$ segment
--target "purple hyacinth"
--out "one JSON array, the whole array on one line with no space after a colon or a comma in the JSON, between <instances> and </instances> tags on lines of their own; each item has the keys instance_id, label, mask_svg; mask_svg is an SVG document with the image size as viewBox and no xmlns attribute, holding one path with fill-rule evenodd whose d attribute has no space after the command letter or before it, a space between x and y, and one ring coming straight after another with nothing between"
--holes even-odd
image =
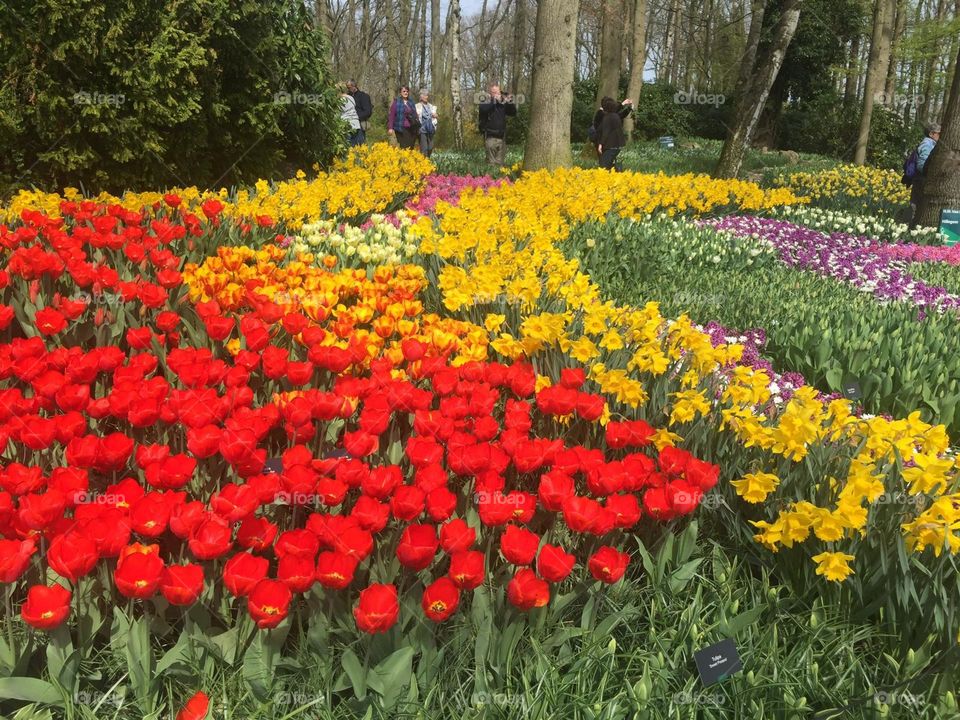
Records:
<instances>
[{"instance_id":1,"label":"purple hyacinth","mask_svg":"<svg viewBox=\"0 0 960 720\"><path fill-rule=\"evenodd\" d=\"M729 216L705 222L715 228L742 237L755 237L772 245L777 251L781 262L790 267L805 270L848 283L882 301L902 301L911 302L921 307L941 312L960 308L960 296L951 294L946 288L929 285L913 278L906 270L904 262L893 258L888 251L880 252L878 246L869 239L839 232L827 234L784 221L750 216Z\"/></svg>"}]
</instances>

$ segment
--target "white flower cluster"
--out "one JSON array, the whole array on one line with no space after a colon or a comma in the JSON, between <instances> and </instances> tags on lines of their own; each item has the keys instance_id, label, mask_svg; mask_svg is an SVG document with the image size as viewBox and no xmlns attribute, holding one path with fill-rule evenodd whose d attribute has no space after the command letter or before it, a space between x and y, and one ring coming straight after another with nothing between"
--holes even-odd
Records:
<instances>
[{"instance_id":1,"label":"white flower cluster","mask_svg":"<svg viewBox=\"0 0 960 720\"><path fill-rule=\"evenodd\" d=\"M353 260L364 264L399 264L417 252L418 248L408 230L412 220L402 211L389 218L382 214L374 214L361 226L348 225L332 220L322 220L304 225L300 235L296 237L292 246L294 251L332 254L351 265Z\"/></svg>"},{"instance_id":2,"label":"white flower cluster","mask_svg":"<svg viewBox=\"0 0 960 720\"><path fill-rule=\"evenodd\" d=\"M943 243L938 228L923 227L909 228L909 226L888 218L856 215L809 206L783 206L774 210L773 214L778 218L816 230L827 233L840 232L852 235L865 237L888 243L913 243L929 245L938 245Z\"/></svg>"}]
</instances>

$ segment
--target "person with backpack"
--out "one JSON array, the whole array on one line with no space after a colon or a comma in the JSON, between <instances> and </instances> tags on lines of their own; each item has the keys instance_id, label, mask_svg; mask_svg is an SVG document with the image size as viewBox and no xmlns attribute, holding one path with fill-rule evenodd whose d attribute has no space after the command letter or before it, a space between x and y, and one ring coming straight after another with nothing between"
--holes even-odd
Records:
<instances>
[{"instance_id":1,"label":"person with backpack","mask_svg":"<svg viewBox=\"0 0 960 720\"><path fill-rule=\"evenodd\" d=\"M348 143L351 147L362 144L361 137L362 132L360 123L354 98L348 92L345 84L339 86L341 101L341 119L344 120L348 127L348 133L347 137Z\"/></svg>"},{"instance_id":2,"label":"person with backpack","mask_svg":"<svg viewBox=\"0 0 960 720\"><path fill-rule=\"evenodd\" d=\"M427 157L431 156L433 148L434 137L436 132L438 119L436 106L429 103L429 91L425 89L421 89L419 93L420 101L415 105L420 124L419 134L420 140L420 150Z\"/></svg>"},{"instance_id":3,"label":"person with backpack","mask_svg":"<svg viewBox=\"0 0 960 720\"><path fill-rule=\"evenodd\" d=\"M502 167L505 161L506 149L505 137L506 133L506 119L517 115L517 109L512 95L502 95L499 84L494 84L489 87L489 95L486 101L478 105L480 134L484 137L487 162L495 167Z\"/></svg>"},{"instance_id":4,"label":"person with backpack","mask_svg":"<svg viewBox=\"0 0 960 720\"><path fill-rule=\"evenodd\" d=\"M613 98L605 97L601 101L601 106L594 115L592 123L587 132L588 138L597 153L598 160L601 154L597 151L598 141L598 134L600 125L604 116L603 103ZM625 119L629 115L633 108L632 99L625 99L620 103L619 112L621 119Z\"/></svg>"},{"instance_id":5,"label":"person with backpack","mask_svg":"<svg viewBox=\"0 0 960 720\"><path fill-rule=\"evenodd\" d=\"M388 134L394 136L400 148L405 149L410 149L415 147L419 130L419 120L415 106L409 97L409 86L401 86L399 95L391 104L388 119Z\"/></svg>"},{"instance_id":6,"label":"person with backpack","mask_svg":"<svg viewBox=\"0 0 960 720\"><path fill-rule=\"evenodd\" d=\"M902 182L911 188L909 225L912 230L916 225L916 213L923 195L926 176L926 168L929 158L939 139L941 129L939 124L932 122L925 125L925 136L915 149L909 154L905 161Z\"/></svg>"},{"instance_id":7,"label":"person with backpack","mask_svg":"<svg viewBox=\"0 0 960 720\"><path fill-rule=\"evenodd\" d=\"M351 79L347 81L347 91L354 100L360 126L359 140L358 144L366 144L366 131L373 113L373 108L371 99L369 94L360 90L355 80Z\"/></svg>"},{"instance_id":8,"label":"person with backpack","mask_svg":"<svg viewBox=\"0 0 960 720\"><path fill-rule=\"evenodd\" d=\"M623 126L622 106L612 98L607 97L602 100L603 115L597 130L597 150L599 154L599 167L611 170L620 170L617 166L617 158L626 141ZM629 114L630 101L625 101Z\"/></svg>"}]
</instances>

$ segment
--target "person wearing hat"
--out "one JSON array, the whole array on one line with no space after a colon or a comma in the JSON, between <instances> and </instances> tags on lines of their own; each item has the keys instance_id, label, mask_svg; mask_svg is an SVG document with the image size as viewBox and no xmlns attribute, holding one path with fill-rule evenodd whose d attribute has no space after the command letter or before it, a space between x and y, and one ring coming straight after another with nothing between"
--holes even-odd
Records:
<instances>
[{"instance_id":1,"label":"person wearing hat","mask_svg":"<svg viewBox=\"0 0 960 720\"><path fill-rule=\"evenodd\" d=\"M916 216L920 201L923 195L926 175L926 165L933 150L939 140L941 127L938 123L932 122L925 126L925 137L919 144L917 148L916 174L911 185L911 196L910 201L911 217L910 228L916 227Z\"/></svg>"},{"instance_id":2,"label":"person wearing hat","mask_svg":"<svg viewBox=\"0 0 960 720\"><path fill-rule=\"evenodd\" d=\"M426 89L421 89L419 93L420 101L415 105L417 116L420 120L419 138L420 140L420 150L426 157L430 157L432 153L438 118L436 106L429 102L429 91Z\"/></svg>"}]
</instances>

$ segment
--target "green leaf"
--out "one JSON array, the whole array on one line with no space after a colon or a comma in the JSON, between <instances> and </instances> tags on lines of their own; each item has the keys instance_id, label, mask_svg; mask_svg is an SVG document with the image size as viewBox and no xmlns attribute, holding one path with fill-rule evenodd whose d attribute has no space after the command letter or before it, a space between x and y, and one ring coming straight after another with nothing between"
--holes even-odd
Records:
<instances>
[{"instance_id":1,"label":"green leaf","mask_svg":"<svg viewBox=\"0 0 960 720\"><path fill-rule=\"evenodd\" d=\"M356 697L358 700L362 700L366 697L367 679L367 671L360 662L356 654L350 648L343 651L341 658L341 665L343 669L350 681Z\"/></svg>"},{"instance_id":2,"label":"green leaf","mask_svg":"<svg viewBox=\"0 0 960 720\"><path fill-rule=\"evenodd\" d=\"M34 703L38 703L60 707L64 705L64 700L61 694L54 685L39 679L27 677L12 677L8 678L0 678L0 698L8 700L17 700Z\"/></svg>"},{"instance_id":3,"label":"green leaf","mask_svg":"<svg viewBox=\"0 0 960 720\"><path fill-rule=\"evenodd\" d=\"M369 687L381 696L383 705L386 710L390 710L396 703L402 692L410 683L412 675L412 663L414 652L413 647L406 647L397 650L378 664L369 674L367 679Z\"/></svg>"}]
</instances>

